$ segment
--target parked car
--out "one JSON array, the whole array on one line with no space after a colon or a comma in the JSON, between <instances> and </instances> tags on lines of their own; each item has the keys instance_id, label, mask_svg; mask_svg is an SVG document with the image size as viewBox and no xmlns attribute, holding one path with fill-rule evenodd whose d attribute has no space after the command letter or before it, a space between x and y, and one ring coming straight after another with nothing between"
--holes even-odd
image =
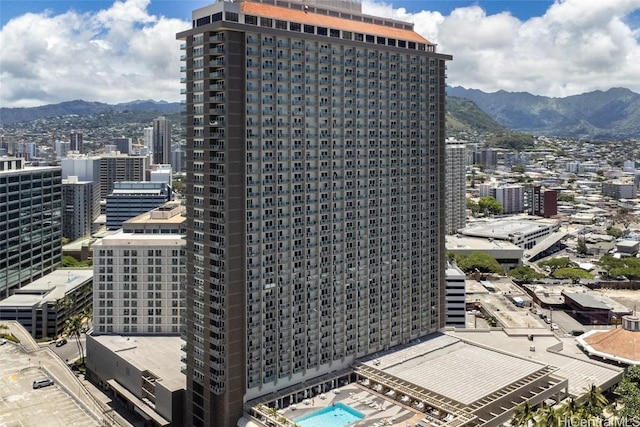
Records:
<instances>
[{"instance_id":1,"label":"parked car","mask_svg":"<svg viewBox=\"0 0 640 427\"><path fill-rule=\"evenodd\" d=\"M56 341L56 347L60 347L68 343L66 338L61 338Z\"/></svg>"},{"instance_id":2,"label":"parked car","mask_svg":"<svg viewBox=\"0 0 640 427\"><path fill-rule=\"evenodd\" d=\"M32 386L33 389L38 389L42 387L46 387L54 384L54 383L53 379L49 378L41 378L33 381Z\"/></svg>"},{"instance_id":3,"label":"parked car","mask_svg":"<svg viewBox=\"0 0 640 427\"><path fill-rule=\"evenodd\" d=\"M551 330L555 330L559 329L558 325L555 323L551 323Z\"/></svg>"},{"instance_id":4,"label":"parked car","mask_svg":"<svg viewBox=\"0 0 640 427\"><path fill-rule=\"evenodd\" d=\"M3 345L7 343L7 340L3 338L0 338L0 345Z\"/></svg>"}]
</instances>

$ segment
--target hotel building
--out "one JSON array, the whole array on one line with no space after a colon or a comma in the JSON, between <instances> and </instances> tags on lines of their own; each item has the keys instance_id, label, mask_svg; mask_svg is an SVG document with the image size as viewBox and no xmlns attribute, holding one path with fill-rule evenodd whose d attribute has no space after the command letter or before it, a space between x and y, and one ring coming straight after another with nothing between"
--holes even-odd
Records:
<instances>
[{"instance_id":1,"label":"hotel building","mask_svg":"<svg viewBox=\"0 0 640 427\"><path fill-rule=\"evenodd\" d=\"M349 367L354 360L433 332L444 326L445 136L445 62L452 57L435 52L437 47L413 31L413 24L362 14L359 1L252 1L218 2L193 12L193 27L176 35L183 43L187 156L187 404L187 424L195 426L234 426L243 415L246 401Z\"/></svg>"}]
</instances>

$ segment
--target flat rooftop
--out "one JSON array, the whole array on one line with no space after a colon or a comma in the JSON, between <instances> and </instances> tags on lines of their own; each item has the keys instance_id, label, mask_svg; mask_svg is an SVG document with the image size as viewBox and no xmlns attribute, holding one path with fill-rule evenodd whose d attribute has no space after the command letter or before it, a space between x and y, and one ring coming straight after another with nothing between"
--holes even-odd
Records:
<instances>
[{"instance_id":1,"label":"flat rooftop","mask_svg":"<svg viewBox=\"0 0 640 427\"><path fill-rule=\"evenodd\" d=\"M560 338L554 335L544 336L536 335L534 341L529 341L526 333L510 335L508 330L501 330L478 332L458 330L446 334L479 344L502 350L539 363L556 367L555 375L568 379L569 393L575 397L581 395L593 383L606 389L610 383L620 377L624 368L592 360L577 346L577 341L574 337ZM484 375L484 371L478 371L483 373L482 382L490 375ZM535 352L531 351L530 346L535 345Z\"/></svg>"},{"instance_id":2,"label":"flat rooftop","mask_svg":"<svg viewBox=\"0 0 640 427\"><path fill-rule=\"evenodd\" d=\"M182 365L181 358L183 354L181 347L184 343L180 336L145 336L95 335L90 337L142 371L148 370L158 377L166 388L170 390L186 389L186 376L180 372Z\"/></svg>"},{"instance_id":3,"label":"flat rooftop","mask_svg":"<svg viewBox=\"0 0 640 427\"><path fill-rule=\"evenodd\" d=\"M93 279L93 268L85 269L62 269L56 270L37 280L16 290L14 294L0 301L0 306L8 307L11 306L22 306L55 301L63 297L69 292Z\"/></svg>"},{"instance_id":4,"label":"flat rooftop","mask_svg":"<svg viewBox=\"0 0 640 427\"><path fill-rule=\"evenodd\" d=\"M566 291L562 293L572 299L582 306L597 309L606 310L610 310L615 313L631 313L632 310L603 294L593 291L576 292Z\"/></svg>"},{"instance_id":5,"label":"flat rooftop","mask_svg":"<svg viewBox=\"0 0 640 427\"><path fill-rule=\"evenodd\" d=\"M449 335L437 335L411 347L391 353L365 363L371 367L395 376L403 380L466 405L470 404L546 367L547 365L467 342ZM482 381L478 381L478 372L482 372Z\"/></svg>"},{"instance_id":6,"label":"flat rooftop","mask_svg":"<svg viewBox=\"0 0 640 427\"><path fill-rule=\"evenodd\" d=\"M160 245L173 246L171 245L181 246L186 244L186 240L177 234L153 234L131 233L125 233L119 230L118 233L105 237L94 244L94 247L107 246L118 246L126 244L133 244L137 246L156 246Z\"/></svg>"},{"instance_id":7,"label":"flat rooftop","mask_svg":"<svg viewBox=\"0 0 640 427\"><path fill-rule=\"evenodd\" d=\"M541 229L546 229L555 226L557 222L552 222L540 220L519 220L506 219L502 220L496 220L485 222L481 222L475 223L459 231L468 236L491 237L508 240L515 234L530 234Z\"/></svg>"},{"instance_id":8,"label":"flat rooftop","mask_svg":"<svg viewBox=\"0 0 640 427\"><path fill-rule=\"evenodd\" d=\"M445 245L448 250L479 250L496 251L494 250L503 251L510 250L522 253L523 249L516 245L508 241L502 240L491 240L479 237L472 237L460 235L459 236L449 235L445 237Z\"/></svg>"}]
</instances>

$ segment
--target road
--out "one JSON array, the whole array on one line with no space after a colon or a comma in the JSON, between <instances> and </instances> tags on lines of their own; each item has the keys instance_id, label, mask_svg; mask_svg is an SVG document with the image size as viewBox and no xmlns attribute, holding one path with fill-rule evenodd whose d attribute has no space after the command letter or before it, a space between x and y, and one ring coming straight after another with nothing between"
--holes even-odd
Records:
<instances>
[{"instance_id":1,"label":"road","mask_svg":"<svg viewBox=\"0 0 640 427\"><path fill-rule=\"evenodd\" d=\"M60 357L62 361L66 362L67 364L72 362L81 357L79 351L76 340L72 338L67 338L68 343L60 347L55 347L55 341L48 342L44 343L39 343L40 347L48 347L56 354ZM86 338L85 334L82 334L80 340L86 357Z\"/></svg>"}]
</instances>

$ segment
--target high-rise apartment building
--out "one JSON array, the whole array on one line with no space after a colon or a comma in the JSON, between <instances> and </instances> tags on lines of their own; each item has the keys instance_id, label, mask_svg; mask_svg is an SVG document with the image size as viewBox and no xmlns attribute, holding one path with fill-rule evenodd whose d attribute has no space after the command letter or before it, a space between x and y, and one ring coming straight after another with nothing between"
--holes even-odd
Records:
<instances>
[{"instance_id":1,"label":"high-rise apartment building","mask_svg":"<svg viewBox=\"0 0 640 427\"><path fill-rule=\"evenodd\" d=\"M71 156L61 160L63 177L66 179L70 176L77 176L80 181L94 181L98 200L103 199L113 191L115 182L126 181L145 181L148 167L148 158L145 156L132 156L115 154L103 156Z\"/></svg>"},{"instance_id":2,"label":"high-rise apartment building","mask_svg":"<svg viewBox=\"0 0 640 427\"><path fill-rule=\"evenodd\" d=\"M169 164L171 160L171 123L165 116L161 116L153 120L152 147L152 160L153 164Z\"/></svg>"},{"instance_id":3,"label":"high-rise apartment building","mask_svg":"<svg viewBox=\"0 0 640 427\"><path fill-rule=\"evenodd\" d=\"M94 244L94 333L98 335L106 333L127 334L179 334L183 323L184 307L185 264L184 253L184 207L175 203L168 204L135 217L125 222L122 232L107 236Z\"/></svg>"},{"instance_id":4,"label":"high-rise apartment building","mask_svg":"<svg viewBox=\"0 0 640 427\"><path fill-rule=\"evenodd\" d=\"M25 167L22 158L0 158L0 243L0 299L8 297L11 289L30 282L52 271L61 261L61 241L62 237L61 218L61 167Z\"/></svg>"},{"instance_id":5,"label":"high-rise apartment building","mask_svg":"<svg viewBox=\"0 0 640 427\"><path fill-rule=\"evenodd\" d=\"M72 241L82 237L90 236L93 233L94 221L100 213L100 199L95 197L94 184L92 181L80 181L74 175L62 180L62 235Z\"/></svg>"},{"instance_id":6,"label":"high-rise apartment building","mask_svg":"<svg viewBox=\"0 0 640 427\"><path fill-rule=\"evenodd\" d=\"M457 230L464 227L466 223L466 147L463 141L447 140L445 152L446 164L446 188L445 192L446 196L446 234L455 234Z\"/></svg>"},{"instance_id":7,"label":"high-rise apartment building","mask_svg":"<svg viewBox=\"0 0 640 427\"><path fill-rule=\"evenodd\" d=\"M482 184L478 185L480 197L494 197L502 206L502 213L509 214L522 213L524 210L524 205L525 191L523 186L519 185L499 185L496 183L491 183L487 184Z\"/></svg>"},{"instance_id":8,"label":"high-rise apartment building","mask_svg":"<svg viewBox=\"0 0 640 427\"><path fill-rule=\"evenodd\" d=\"M362 14L359 1L278 1L276 5L247 0L216 3L193 12L193 28L178 34L183 43L186 76L187 220L187 424L195 426L234 426L243 413L243 402L349 366L356 359L435 331L444 325L445 62L452 57L437 53L434 45L413 31L413 24Z\"/></svg>"},{"instance_id":9,"label":"high-rise apartment building","mask_svg":"<svg viewBox=\"0 0 640 427\"><path fill-rule=\"evenodd\" d=\"M535 186L530 190L529 211L530 215L537 215L549 218L558 214L557 203L557 197L558 193L557 190L544 189L540 186Z\"/></svg>"},{"instance_id":10,"label":"high-rise apartment building","mask_svg":"<svg viewBox=\"0 0 640 427\"><path fill-rule=\"evenodd\" d=\"M99 172L101 196L103 198L112 193L115 182L132 181L144 181L148 165L148 158L144 156L113 155L100 157L100 174Z\"/></svg>"},{"instance_id":11,"label":"high-rise apartment building","mask_svg":"<svg viewBox=\"0 0 640 427\"><path fill-rule=\"evenodd\" d=\"M70 150L75 151L79 153L83 153L83 134L79 132L71 132L70 135Z\"/></svg>"},{"instance_id":12,"label":"high-rise apartment building","mask_svg":"<svg viewBox=\"0 0 640 427\"><path fill-rule=\"evenodd\" d=\"M113 139L113 145L115 145L118 152L122 154L130 154L132 151L132 138L122 137L118 138Z\"/></svg>"}]
</instances>

